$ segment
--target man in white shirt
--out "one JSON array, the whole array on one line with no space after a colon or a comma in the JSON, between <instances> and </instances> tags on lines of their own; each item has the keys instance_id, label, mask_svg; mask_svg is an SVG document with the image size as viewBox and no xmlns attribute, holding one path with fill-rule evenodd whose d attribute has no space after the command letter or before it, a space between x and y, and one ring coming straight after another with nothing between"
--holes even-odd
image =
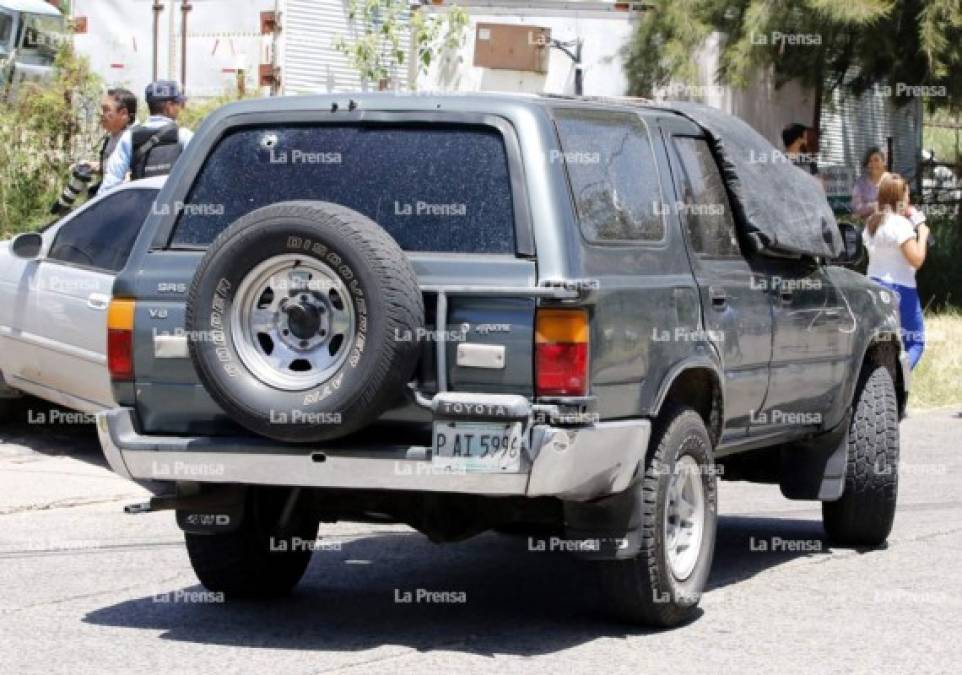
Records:
<instances>
[{"instance_id":1,"label":"man in white shirt","mask_svg":"<svg viewBox=\"0 0 962 675\"><path fill-rule=\"evenodd\" d=\"M145 94L150 116L144 124L133 127L124 133L107 161L101 191L106 192L124 182L129 172L131 180L169 174L174 164L194 135L191 131L177 126L176 121L186 104L186 98L177 82L161 80L148 85Z\"/></svg>"}]
</instances>

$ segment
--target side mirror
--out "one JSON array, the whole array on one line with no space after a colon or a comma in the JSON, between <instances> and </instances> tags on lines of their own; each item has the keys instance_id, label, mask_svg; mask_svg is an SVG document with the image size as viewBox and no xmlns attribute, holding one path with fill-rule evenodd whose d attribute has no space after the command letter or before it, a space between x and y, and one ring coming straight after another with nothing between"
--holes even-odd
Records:
<instances>
[{"instance_id":1,"label":"side mirror","mask_svg":"<svg viewBox=\"0 0 962 675\"><path fill-rule=\"evenodd\" d=\"M865 250L862 238L862 232L860 227L848 222L844 222L837 224L841 233L843 242L843 253L836 259L835 263L848 267L857 267L863 262L865 255Z\"/></svg>"},{"instance_id":2,"label":"side mirror","mask_svg":"<svg viewBox=\"0 0 962 675\"><path fill-rule=\"evenodd\" d=\"M14 238L11 244L11 250L17 257L29 260L33 260L39 257L44 243L42 235L38 233L25 233L19 235Z\"/></svg>"}]
</instances>

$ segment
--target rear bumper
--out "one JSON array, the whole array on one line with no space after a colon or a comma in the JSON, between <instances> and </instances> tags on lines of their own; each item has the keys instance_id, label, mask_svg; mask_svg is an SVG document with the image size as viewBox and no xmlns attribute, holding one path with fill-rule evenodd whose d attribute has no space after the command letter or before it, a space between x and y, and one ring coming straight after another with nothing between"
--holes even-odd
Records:
<instances>
[{"instance_id":1,"label":"rear bumper","mask_svg":"<svg viewBox=\"0 0 962 675\"><path fill-rule=\"evenodd\" d=\"M455 493L497 496L552 496L573 501L586 501L626 490L645 454L650 435L649 420L601 422L585 427L565 428L542 424L531 426L527 454L521 473L448 473L433 468L430 446L395 446L372 449L337 448L336 442L317 448L286 445L258 438L190 437L145 435L138 432L133 408L118 408L98 414L97 426L101 444L111 468L120 475L135 481L174 481Z\"/></svg>"}]
</instances>

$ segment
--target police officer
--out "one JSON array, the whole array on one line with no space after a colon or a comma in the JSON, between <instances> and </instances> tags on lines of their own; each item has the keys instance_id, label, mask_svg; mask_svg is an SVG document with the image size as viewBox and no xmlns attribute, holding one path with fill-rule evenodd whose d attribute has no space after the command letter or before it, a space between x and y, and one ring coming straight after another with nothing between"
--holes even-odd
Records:
<instances>
[{"instance_id":1,"label":"police officer","mask_svg":"<svg viewBox=\"0 0 962 675\"><path fill-rule=\"evenodd\" d=\"M177 81L162 80L149 84L144 95L151 115L144 124L135 126L123 134L116 148L107 161L101 190L105 192L121 184L129 172L131 180L169 174L174 164L194 135L190 130L178 127L176 121L187 101Z\"/></svg>"}]
</instances>

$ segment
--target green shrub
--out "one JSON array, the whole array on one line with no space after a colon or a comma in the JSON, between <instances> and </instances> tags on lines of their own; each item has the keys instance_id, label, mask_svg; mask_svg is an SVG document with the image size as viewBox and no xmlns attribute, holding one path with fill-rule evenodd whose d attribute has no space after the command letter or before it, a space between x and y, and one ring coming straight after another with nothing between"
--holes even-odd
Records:
<instances>
[{"instance_id":1,"label":"green shrub","mask_svg":"<svg viewBox=\"0 0 962 675\"><path fill-rule=\"evenodd\" d=\"M936 240L936 244L928 249L927 259L917 274L917 281L923 307L933 311L942 311L951 307L962 307L962 234L960 234L960 223L955 215L937 216L930 217L927 222Z\"/></svg>"},{"instance_id":2,"label":"green shrub","mask_svg":"<svg viewBox=\"0 0 962 675\"><path fill-rule=\"evenodd\" d=\"M76 161L93 158L93 150L99 135L99 103L101 87L99 78L92 72L86 59L77 56L69 42L63 45L55 62L53 80L42 83L26 83L19 86L15 94L0 101L0 239L32 229L51 219L49 210L69 176L69 168Z\"/></svg>"}]
</instances>

